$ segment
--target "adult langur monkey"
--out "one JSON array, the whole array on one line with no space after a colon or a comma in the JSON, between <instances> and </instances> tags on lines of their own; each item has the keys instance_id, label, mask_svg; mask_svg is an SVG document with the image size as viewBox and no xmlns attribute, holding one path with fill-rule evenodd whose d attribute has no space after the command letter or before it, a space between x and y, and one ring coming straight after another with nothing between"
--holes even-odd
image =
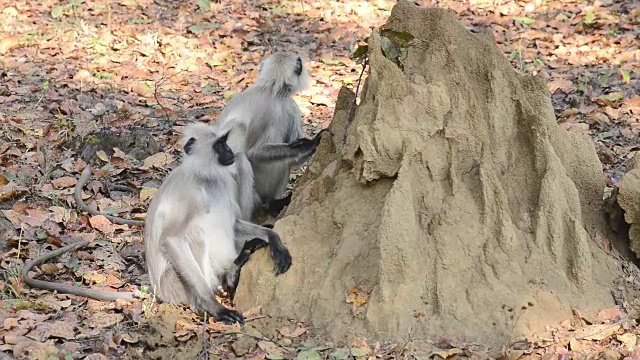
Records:
<instances>
[{"instance_id":1,"label":"adult langur monkey","mask_svg":"<svg viewBox=\"0 0 640 360\"><path fill-rule=\"evenodd\" d=\"M187 303L212 315L219 321L230 323L244 321L240 314L221 305L215 298L215 291L220 284L235 289L237 274L232 269L239 269L247 259L247 253L261 246L269 246L275 265L276 276L286 272L291 264L291 256L277 234L270 229L241 220L241 211L238 202L238 189L244 188L238 181L254 181L249 175L238 176L239 167L236 161L236 156L227 143L228 138L233 138L232 132L245 130L242 125L230 127L216 126L212 127L202 123L187 126L185 133L187 155L180 166L173 170L153 197L147 213L145 229L146 260L151 284L155 294L161 300L172 303Z\"/></svg>"},{"instance_id":2,"label":"adult langur monkey","mask_svg":"<svg viewBox=\"0 0 640 360\"><path fill-rule=\"evenodd\" d=\"M185 131L185 152L189 153L178 167L171 172L152 200L148 212L145 229L146 262L154 291L161 300L172 303L187 303L198 309L206 310L218 320L226 323L243 322L243 317L238 312L227 309L216 301L214 292L219 285L233 295L238 283L240 269L254 250L268 245L275 263L275 273L279 275L287 271L291 265L291 256L277 234L271 230L239 219L240 211L237 189L249 186L238 182L239 180L252 181L251 171L239 177L236 156L226 144L231 132L199 123L189 125ZM26 284L32 287L107 301L122 299L131 300L140 294L132 292L109 292L64 285L33 279L27 275L33 267L73 250L87 245L88 241L79 241L31 260L23 268L23 277ZM243 130L241 126L234 129Z\"/></svg>"},{"instance_id":3,"label":"adult langur monkey","mask_svg":"<svg viewBox=\"0 0 640 360\"><path fill-rule=\"evenodd\" d=\"M312 154L320 141L323 130L312 139L303 138L301 112L292 96L307 86L308 80L308 73L299 56L280 52L270 56L261 63L258 76L254 84L233 98L219 116L218 124L246 124L245 149L231 148L246 154L252 166L255 177L255 187L263 206L267 207L275 217L283 207L288 205L291 196L282 197L287 188L291 167L303 164Z\"/></svg>"}]
</instances>

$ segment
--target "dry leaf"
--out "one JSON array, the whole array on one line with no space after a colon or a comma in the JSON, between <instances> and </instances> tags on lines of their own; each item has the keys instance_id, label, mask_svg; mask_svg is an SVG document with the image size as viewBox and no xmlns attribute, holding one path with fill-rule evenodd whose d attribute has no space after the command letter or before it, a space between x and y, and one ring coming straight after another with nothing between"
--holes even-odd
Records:
<instances>
[{"instance_id":1,"label":"dry leaf","mask_svg":"<svg viewBox=\"0 0 640 360\"><path fill-rule=\"evenodd\" d=\"M127 156L123 151L116 147L113 148L114 152L114 153L112 157L117 157L123 159L127 159Z\"/></svg>"},{"instance_id":2,"label":"dry leaf","mask_svg":"<svg viewBox=\"0 0 640 360\"><path fill-rule=\"evenodd\" d=\"M135 82L129 86L129 92L132 92L144 97L152 96L153 92L153 88L150 87L143 83L139 82Z\"/></svg>"},{"instance_id":3,"label":"dry leaf","mask_svg":"<svg viewBox=\"0 0 640 360\"><path fill-rule=\"evenodd\" d=\"M574 338L571 338L569 342L570 349L574 352L579 352L585 349L587 347L582 344L581 344L580 340L578 340Z\"/></svg>"},{"instance_id":4,"label":"dry leaf","mask_svg":"<svg viewBox=\"0 0 640 360\"><path fill-rule=\"evenodd\" d=\"M52 276L57 274L61 271L60 270L56 264L49 263L45 263L40 266L40 269L42 273L48 276Z\"/></svg>"},{"instance_id":5,"label":"dry leaf","mask_svg":"<svg viewBox=\"0 0 640 360\"><path fill-rule=\"evenodd\" d=\"M103 233L111 233L116 229L113 225L105 216L101 215L95 215L97 216L92 216L89 220L90 223L93 228L98 230Z\"/></svg>"},{"instance_id":6,"label":"dry leaf","mask_svg":"<svg viewBox=\"0 0 640 360\"><path fill-rule=\"evenodd\" d=\"M261 312L262 306L255 306L243 312L243 316L246 318L257 316L261 314Z\"/></svg>"},{"instance_id":7,"label":"dry leaf","mask_svg":"<svg viewBox=\"0 0 640 360\"><path fill-rule=\"evenodd\" d=\"M15 49L16 48L20 46L19 37L17 36L3 36L0 40L0 54L4 55L5 54L11 50Z\"/></svg>"},{"instance_id":8,"label":"dry leaf","mask_svg":"<svg viewBox=\"0 0 640 360\"><path fill-rule=\"evenodd\" d=\"M284 357L285 353L279 346L272 342L264 341L259 341L258 343L258 347L263 351L268 354L273 355L278 355Z\"/></svg>"},{"instance_id":9,"label":"dry leaf","mask_svg":"<svg viewBox=\"0 0 640 360\"><path fill-rule=\"evenodd\" d=\"M361 338L356 338L351 342L350 346L352 350L355 349L353 348L358 349L366 356L371 355L372 351L368 344L366 340Z\"/></svg>"},{"instance_id":10,"label":"dry leaf","mask_svg":"<svg viewBox=\"0 0 640 360\"><path fill-rule=\"evenodd\" d=\"M151 188L143 187L141 191L139 196L141 201L145 201L152 198L155 193L156 193L158 189L156 188Z\"/></svg>"},{"instance_id":11,"label":"dry leaf","mask_svg":"<svg viewBox=\"0 0 640 360\"><path fill-rule=\"evenodd\" d=\"M609 106L606 106L603 111L608 116L613 120L617 120L619 118L621 109L615 109Z\"/></svg>"},{"instance_id":12,"label":"dry leaf","mask_svg":"<svg viewBox=\"0 0 640 360\"><path fill-rule=\"evenodd\" d=\"M195 330L200 328L200 325L196 325L191 322L181 318L176 320L175 327L176 331L187 329L185 330Z\"/></svg>"},{"instance_id":13,"label":"dry leaf","mask_svg":"<svg viewBox=\"0 0 640 360\"><path fill-rule=\"evenodd\" d=\"M9 183L9 181L4 175L0 174L0 186L3 186Z\"/></svg>"},{"instance_id":14,"label":"dry leaf","mask_svg":"<svg viewBox=\"0 0 640 360\"><path fill-rule=\"evenodd\" d=\"M617 340L624 344L624 346L629 347L635 347L637 343L637 336L634 334L628 333L624 333L626 334L618 335L616 336Z\"/></svg>"},{"instance_id":15,"label":"dry leaf","mask_svg":"<svg viewBox=\"0 0 640 360\"><path fill-rule=\"evenodd\" d=\"M596 316L596 319L600 322L613 322L618 320L622 318L624 315L618 306L613 307L601 310Z\"/></svg>"},{"instance_id":16,"label":"dry leaf","mask_svg":"<svg viewBox=\"0 0 640 360\"><path fill-rule=\"evenodd\" d=\"M64 189L70 187L75 186L78 181L76 178L69 176L59 178L51 180L51 184L52 184L54 189Z\"/></svg>"},{"instance_id":17,"label":"dry leaf","mask_svg":"<svg viewBox=\"0 0 640 360\"><path fill-rule=\"evenodd\" d=\"M576 115L579 113L579 110L575 108L568 108L563 111L561 115L562 118L565 118Z\"/></svg>"},{"instance_id":18,"label":"dry leaf","mask_svg":"<svg viewBox=\"0 0 640 360\"><path fill-rule=\"evenodd\" d=\"M144 160L144 164L139 168L143 170L148 170L153 167L158 168L162 168L171 163L173 159L170 155L162 152L160 152L148 157Z\"/></svg>"},{"instance_id":19,"label":"dry leaf","mask_svg":"<svg viewBox=\"0 0 640 360\"><path fill-rule=\"evenodd\" d=\"M71 211L70 209L65 209L64 207L56 206L52 206L48 209L53 212L50 218L51 220L57 223L66 223L70 219Z\"/></svg>"},{"instance_id":20,"label":"dry leaf","mask_svg":"<svg viewBox=\"0 0 640 360\"><path fill-rule=\"evenodd\" d=\"M99 328L105 328L110 327L124 320L124 315L119 313L94 312L90 312L87 321L89 323L94 327Z\"/></svg>"},{"instance_id":21,"label":"dry leaf","mask_svg":"<svg viewBox=\"0 0 640 360\"><path fill-rule=\"evenodd\" d=\"M175 338L180 341L186 341L193 337L195 334L193 331L185 329L177 331L174 334Z\"/></svg>"},{"instance_id":22,"label":"dry leaf","mask_svg":"<svg viewBox=\"0 0 640 360\"><path fill-rule=\"evenodd\" d=\"M3 326L5 330L10 330L14 327L17 327L19 324L18 318L6 318L3 322Z\"/></svg>"},{"instance_id":23,"label":"dry leaf","mask_svg":"<svg viewBox=\"0 0 640 360\"><path fill-rule=\"evenodd\" d=\"M106 285L111 286L109 287L119 288L123 286L124 284L124 282L122 280L115 276L111 274L107 274L106 281Z\"/></svg>"},{"instance_id":24,"label":"dry leaf","mask_svg":"<svg viewBox=\"0 0 640 360\"><path fill-rule=\"evenodd\" d=\"M75 324L71 323L67 320L63 321L57 321L49 325L49 336L70 340L75 339L75 335L74 328Z\"/></svg>"},{"instance_id":25,"label":"dry leaf","mask_svg":"<svg viewBox=\"0 0 640 360\"><path fill-rule=\"evenodd\" d=\"M588 340L593 340L598 341L603 340L613 335L620 329L620 325L599 324L597 325L591 325L581 329L576 330L574 333L574 337Z\"/></svg>"},{"instance_id":26,"label":"dry leaf","mask_svg":"<svg viewBox=\"0 0 640 360\"><path fill-rule=\"evenodd\" d=\"M92 73L85 69L81 69L74 75L73 80L78 81L86 81L93 78Z\"/></svg>"},{"instance_id":27,"label":"dry leaf","mask_svg":"<svg viewBox=\"0 0 640 360\"><path fill-rule=\"evenodd\" d=\"M461 350L456 348L453 348L448 350L435 351L430 354L429 357L437 356L443 359L446 359L450 357L465 353ZM433 357L436 359L438 358Z\"/></svg>"},{"instance_id":28,"label":"dry leaf","mask_svg":"<svg viewBox=\"0 0 640 360\"><path fill-rule=\"evenodd\" d=\"M281 334L286 337L291 338L297 338L309 330L307 328L298 326L295 330L291 330L286 326L279 329L280 334Z\"/></svg>"},{"instance_id":29,"label":"dry leaf","mask_svg":"<svg viewBox=\"0 0 640 360\"><path fill-rule=\"evenodd\" d=\"M109 162L109 158L105 151L101 150L100 150L96 152L96 156L101 160L108 163Z\"/></svg>"},{"instance_id":30,"label":"dry leaf","mask_svg":"<svg viewBox=\"0 0 640 360\"><path fill-rule=\"evenodd\" d=\"M87 280L89 284L101 284L105 282L106 280L106 276L96 271L91 271L84 274L83 275L83 279Z\"/></svg>"},{"instance_id":31,"label":"dry leaf","mask_svg":"<svg viewBox=\"0 0 640 360\"><path fill-rule=\"evenodd\" d=\"M573 83L569 80L564 79L562 78L558 78L560 79L555 79L548 84L549 91L552 95L553 94L559 89L566 93L567 93L572 89L573 85Z\"/></svg>"},{"instance_id":32,"label":"dry leaf","mask_svg":"<svg viewBox=\"0 0 640 360\"><path fill-rule=\"evenodd\" d=\"M352 310L354 315L358 314L362 311L362 307L367 303L370 294L361 289L357 287L353 287L350 291L346 298L346 302L352 305Z\"/></svg>"},{"instance_id":33,"label":"dry leaf","mask_svg":"<svg viewBox=\"0 0 640 360\"><path fill-rule=\"evenodd\" d=\"M19 186L13 182L9 182L9 183L5 185L0 187L0 202L8 201L9 200L20 196L27 192L28 189L25 187Z\"/></svg>"}]
</instances>

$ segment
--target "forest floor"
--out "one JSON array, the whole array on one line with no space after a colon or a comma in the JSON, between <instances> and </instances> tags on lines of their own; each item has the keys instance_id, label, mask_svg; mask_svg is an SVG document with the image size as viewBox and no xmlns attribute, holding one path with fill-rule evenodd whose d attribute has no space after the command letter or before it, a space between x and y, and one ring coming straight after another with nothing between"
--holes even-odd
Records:
<instances>
[{"instance_id":1,"label":"forest floor","mask_svg":"<svg viewBox=\"0 0 640 360\"><path fill-rule=\"evenodd\" d=\"M211 357L269 359L298 357L302 359L483 357L479 345L457 344L445 339L437 342L441 353L424 353L411 343L368 343L365 338L349 344L328 344L314 337L312 329L300 322L268 322L259 309L246 310L248 324L244 329L209 322L204 347L201 320L189 310L155 303L150 300L106 303L31 289L24 285L20 271L26 261L65 244L85 238L92 246L35 269L32 274L39 278L106 289L140 290L147 282L142 254L141 227L111 224L106 218L76 211L73 189L87 160L97 169L82 198L105 214L142 219L151 194L179 158L178 140L182 126L191 120L212 121L231 96L253 83L259 61L274 50L295 51L306 57L312 79L311 86L295 98L303 111L306 131L310 135L329 124L338 90L344 85L354 87L362 68L350 56L371 32L385 22L394 3L386 0L296 1L206 1L134 0L0 1L0 320L0 351L18 358L42 359L59 358L196 358L203 348ZM591 136L602 164L608 190L619 181L629 160L640 148L640 9L636 1L597 0L474 1L436 1L422 5L452 9L470 31L492 33L505 56L523 73L544 73L559 124L569 130ZM639 357L635 321L616 307L589 319L575 312L575 317L549 326L548 335L533 335L517 344L505 344L504 358L570 358L590 356L612 359ZM107 184L125 185L139 190L128 192L116 191ZM111 133L113 139L108 147L93 146ZM138 136L119 136L133 129L149 131Z\"/></svg>"}]
</instances>

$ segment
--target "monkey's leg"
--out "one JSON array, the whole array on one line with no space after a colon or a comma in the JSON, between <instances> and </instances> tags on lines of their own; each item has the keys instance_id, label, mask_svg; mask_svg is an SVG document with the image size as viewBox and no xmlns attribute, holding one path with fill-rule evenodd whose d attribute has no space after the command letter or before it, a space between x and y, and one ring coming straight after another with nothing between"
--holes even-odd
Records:
<instances>
[{"instance_id":1,"label":"monkey's leg","mask_svg":"<svg viewBox=\"0 0 640 360\"><path fill-rule=\"evenodd\" d=\"M251 255L257 250L267 245L267 241L257 238L252 239L252 240L245 242L243 248L231 267L225 275L225 283L223 289L228 294L233 301L239 281L242 267L247 263Z\"/></svg>"},{"instance_id":2,"label":"monkey's leg","mask_svg":"<svg viewBox=\"0 0 640 360\"><path fill-rule=\"evenodd\" d=\"M207 311L219 321L229 324L236 322L243 324L244 320L242 316L239 312L228 309L222 305L216 300L214 291L210 287L206 280L191 251L185 239L174 237L167 240L165 248L169 262L186 286L184 287L190 290L193 296L189 296L196 299L196 306L203 310ZM171 284L163 284L166 286L171 286Z\"/></svg>"},{"instance_id":3,"label":"monkey's leg","mask_svg":"<svg viewBox=\"0 0 640 360\"><path fill-rule=\"evenodd\" d=\"M286 197L279 199L275 199L271 201L268 205L268 209L272 217L277 217L284 208L290 204L292 195L290 192Z\"/></svg>"},{"instance_id":4,"label":"monkey's leg","mask_svg":"<svg viewBox=\"0 0 640 360\"><path fill-rule=\"evenodd\" d=\"M278 275L285 273L290 267L292 263L291 255L288 250L282 242L278 234L272 230L265 227L241 220L236 220L235 227L235 238L238 243L243 244L248 240L258 238L267 242L269 247L271 256L275 264L275 274Z\"/></svg>"}]
</instances>

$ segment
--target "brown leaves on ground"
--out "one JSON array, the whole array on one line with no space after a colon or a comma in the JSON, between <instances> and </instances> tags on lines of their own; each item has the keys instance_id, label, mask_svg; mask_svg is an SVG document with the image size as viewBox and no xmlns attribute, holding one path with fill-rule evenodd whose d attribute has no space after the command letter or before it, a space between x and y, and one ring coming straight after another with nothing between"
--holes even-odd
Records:
<instances>
[{"instance_id":1,"label":"brown leaves on ground","mask_svg":"<svg viewBox=\"0 0 640 360\"><path fill-rule=\"evenodd\" d=\"M575 358L637 358L640 354L640 348L635 347L640 334L634 320L617 307L602 310L595 317L595 324L575 310L575 319L563 321L559 326L549 326L546 332L528 337L525 344L519 343L506 351L505 356L510 359L560 359L568 357Z\"/></svg>"},{"instance_id":2,"label":"brown leaves on ground","mask_svg":"<svg viewBox=\"0 0 640 360\"><path fill-rule=\"evenodd\" d=\"M364 311L364 307L367 303L371 292L370 290L365 290L359 287L352 287L346 297L346 302L351 305L351 308L353 316L356 316L360 314Z\"/></svg>"}]
</instances>

